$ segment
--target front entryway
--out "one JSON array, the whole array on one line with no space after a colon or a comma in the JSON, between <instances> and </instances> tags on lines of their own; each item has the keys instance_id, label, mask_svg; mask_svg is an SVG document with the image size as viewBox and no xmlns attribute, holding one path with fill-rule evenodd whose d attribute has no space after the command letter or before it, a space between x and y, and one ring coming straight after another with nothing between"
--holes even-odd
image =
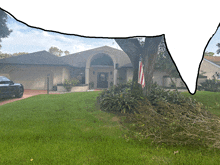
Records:
<instances>
[{"instance_id":1,"label":"front entryway","mask_svg":"<svg viewBox=\"0 0 220 165\"><path fill-rule=\"evenodd\" d=\"M97 75L97 88L108 88L108 72L98 72Z\"/></svg>"}]
</instances>

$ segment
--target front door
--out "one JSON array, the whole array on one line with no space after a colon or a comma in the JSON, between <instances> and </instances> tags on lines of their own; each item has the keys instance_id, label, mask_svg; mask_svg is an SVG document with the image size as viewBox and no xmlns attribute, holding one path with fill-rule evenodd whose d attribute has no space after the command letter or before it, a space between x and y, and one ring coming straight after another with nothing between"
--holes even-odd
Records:
<instances>
[{"instance_id":1,"label":"front door","mask_svg":"<svg viewBox=\"0 0 220 165\"><path fill-rule=\"evenodd\" d=\"M98 72L97 77L97 88L108 88L108 72Z\"/></svg>"}]
</instances>

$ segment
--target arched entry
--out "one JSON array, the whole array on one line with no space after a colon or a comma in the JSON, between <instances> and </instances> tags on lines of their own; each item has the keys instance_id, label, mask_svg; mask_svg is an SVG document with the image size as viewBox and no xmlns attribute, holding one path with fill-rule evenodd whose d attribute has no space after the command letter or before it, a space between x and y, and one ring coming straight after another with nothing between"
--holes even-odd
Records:
<instances>
[{"instance_id":1,"label":"arched entry","mask_svg":"<svg viewBox=\"0 0 220 165\"><path fill-rule=\"evenodd\" d=\"M94 88L107 88L109 87L111 82L113 83L113 77L112 72L114 72L114 64L112 59L109 55L102 53L100 53L95 55L91 58L90 69L89 73L90 71L89 81L90 83L94 84Z\"/></svg>"}]
</instances>

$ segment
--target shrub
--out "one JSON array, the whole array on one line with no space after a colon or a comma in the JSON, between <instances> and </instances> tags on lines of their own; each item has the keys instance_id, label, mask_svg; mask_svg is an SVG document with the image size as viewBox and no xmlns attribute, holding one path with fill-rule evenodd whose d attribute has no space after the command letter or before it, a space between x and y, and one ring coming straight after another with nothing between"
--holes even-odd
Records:
<instances>
[{"instance_id":1,"label":"shrub","mask_svg":"<svg viewBox=\"0 0 220 165\"><path fill-rule=\"evenodd\" d=\"M220 81L216 79L209 79L204 82L200 84L202 85L199 85L198 90L202 90L214 92L220 92Z\"/></svg>"},{"instance_id":2,"label":"shrub","mask_svg":"<svg viewBox=\"0 0 220 165\"><path fill-rule=\"evenodd\" d=\"M94 82L90 82L89 84L89 88L92 89L94 88Z\"/></svg>"},{"instance_id":3,"label":"shrub","mask_svg":"<svg viewBox=\"0 0 220 165\"><path fill-rule=\"evenodd\" d=\"M159 144L165 143L168 145L180 145L201 146L208 147L210 150L211 147L220 148L219 142L220 138L219 136L220 130L220 119L206 110L202 103L197 102L195 99L183 95L177 91L166 91L155 83L151 85L150 94L148 97L144 97L139 87L135 88L136 92L132 95L131 90L131 82L115 86L112 88L101 93L97 98L101 110L111 112L119 112L126 117L122 123L128 130L126 137L130 137L139 140L150 139L152 143Z\"/></svg>"},{"instance_id":4,"label":"shrub","mask_svg":"<svg viewBox=\"0 0 220 165\"><path fill-rule=\"evenodd\" d=\"M142 100L143 98L142 90L138 90L138 86L135 93L131 93L131 82L129 82L125 84L119 84L110 88L111 89L104 90L97 98L97 102L99 105L101 110L109 112L122 113L135 113L135 107L136 107L138 103L137 100Z\"/></svg>"},{"instance_id":5,"label":"shrub","mask_svg":"<svg viewBox=\"0 0 220 165\"><path fill-rule=\"evenodd\" d=\"M79 80L74 78L70 80L69 81L65 79L64 82L64 87L68 92L71 91L72 87L78 84L79 84Z\"/></svg>"},{"instance_id":6,"label":"shrub","mask_svg":"<svg viewBox=\"0 0 220 165\"><path fill-rule=\"evenodd\" d=\"M149 96L147 98L151 103L154 106L156 106L159 101L172 103L174 104L181 105L185 103L192 105L190 106L195 106L196 102L196 100L189 97L186 97L179 92L177 91L166 91L155 82L151 85L150 92Z\"/></svg>"}]
</instances>

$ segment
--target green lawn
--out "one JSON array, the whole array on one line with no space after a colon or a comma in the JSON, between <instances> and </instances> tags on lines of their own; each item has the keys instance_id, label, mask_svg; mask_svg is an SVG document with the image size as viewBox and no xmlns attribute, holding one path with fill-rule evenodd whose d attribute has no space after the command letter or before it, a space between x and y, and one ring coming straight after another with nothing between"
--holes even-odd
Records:
<instances>
[{"instance_id":1,"label":"green lawn","mask_svg":"<svg viewBox=\"0 0 220 165\"><path fill-rule=\"evenodd\" d=\"M70 93L58 95L39 95L0 106L0 164L8 165L31 164L37 164L41 165L48 164L71 164L69 165L98 164L111 165L116 164L120 165L125 164L149 165L166 164L191 164L195 165L210 164L219 164L220 158L220 151L210 151L200 148L170 147L164 146L160 147L152 146L146 142L142 142L131 140L127 141L122 138L122 134L127 131L117 122L117 116L98 110L95 105L96 98L101 91L95 92L86 92ZM197 92L198 98L202 98L203 93ZM175 156L174 151L180 151ZM220 98L220 94L214 96Z\"/></svg>"},{"instance_id":2,"label":"green lawn","mask_svg":"<svg viewBox=\"0 0 220 165\"><path fill-rule=\"evenodd\" d=\"M192 95L187 92L182 92L182 94L186 95L184 96L189 96L204 104L211 112L219 116L220 116L220 92L215 92L201 91L197 91L195 95Z\"/></svg>"}]
</instances>

